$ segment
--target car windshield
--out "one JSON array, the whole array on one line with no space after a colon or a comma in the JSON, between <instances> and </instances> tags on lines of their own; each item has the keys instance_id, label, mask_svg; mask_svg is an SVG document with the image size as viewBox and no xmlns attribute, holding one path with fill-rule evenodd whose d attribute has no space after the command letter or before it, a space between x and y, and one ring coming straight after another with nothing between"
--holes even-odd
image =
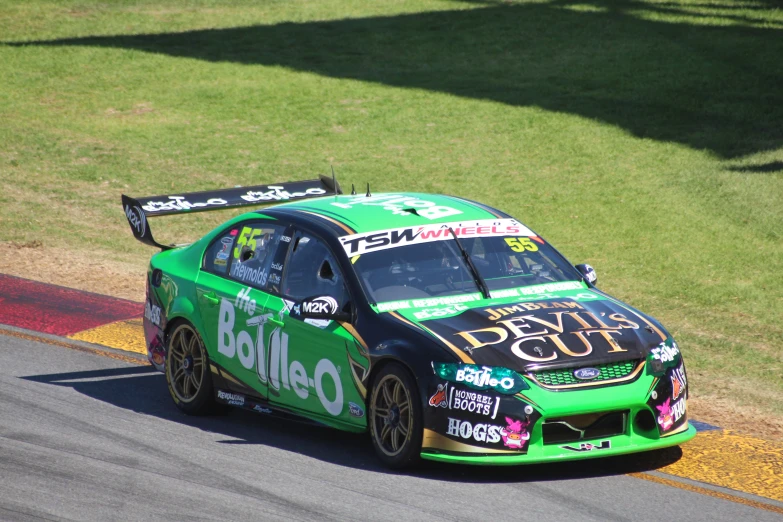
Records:
<instances>
[{"instance_id":1,"label":"car windshield","mask_svg":"<svg viewBox=\"0 0 783 522\"><path fill-rule=\"evenodd\" d=\"M353 265L371 300L377 303L391 301L453 295L480 292L474 278L455 240L451 239L403 246L363 254L353 259ZM491 291L554 282L580 280L580 275L550 246L538 237L495 236L462 238L460 242L469 254L475 267Z\"/></svg>"}]
</instances>

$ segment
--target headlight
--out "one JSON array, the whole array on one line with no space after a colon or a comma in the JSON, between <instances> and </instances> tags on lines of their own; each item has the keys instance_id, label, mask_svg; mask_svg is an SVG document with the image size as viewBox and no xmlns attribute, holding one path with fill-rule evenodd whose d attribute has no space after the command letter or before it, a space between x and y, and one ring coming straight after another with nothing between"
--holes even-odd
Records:
<instances>
[{"instance_id":1,"label":"headlight","mask_svg":"<svg viewBox=\"0 0 783 522\"><path fill-rule=\"evenodd\" d=\"M499 393L511 395L530 388L524 379L516 372L506 368L482 366L460 363L450 363L432 362L433 368L436 375L448 381L464 385L477 390L493 390Z\"/></svg>"},{"instance_id":2,"label":"headlight","mask_svg":"<svg viewBox=\"0 0 783 522\"><path fill-rule=\"evenodd\" d=\"M660 376L669 368L677 366L681 361L681 355L677 344L671 336L666 340L650 350L647 356L647 365L649 374Z\"/></svg>"}]
</instances>

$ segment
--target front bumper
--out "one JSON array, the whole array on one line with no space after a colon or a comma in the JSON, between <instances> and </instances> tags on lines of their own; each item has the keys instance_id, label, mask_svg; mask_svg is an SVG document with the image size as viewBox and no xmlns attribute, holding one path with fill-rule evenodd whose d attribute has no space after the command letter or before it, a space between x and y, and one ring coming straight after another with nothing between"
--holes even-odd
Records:
<instances>
[{"instance_id":1,"label":"front bumper","mask_svg":"<svg viewBox=\"0 0 783 522\"><path fill-rule=\"evenodd\" d=\"M621 384L605 385L568 390L547 389L528 380L531 388L512 395L493 395L491 391L474 394L455 383L441 384L436 381L438 393L433 394L425 411L425 422L421 457L425 459L473 464L517 464L577 460L647 451L681 444L693 438L697 431L688 423L686 408L688 393L683 363L655 375L646 373L646 366L643 362L634 379ZM458 400L462 397L474 397L473 401Z\"/></svg>"},{"instance_id":2,"label":"front bumper","mask_svg":"<svg viewBox=\"0 0 783 522\"><path fill-rule=\"evenodd\" d=\"M621 455L659 449L679 445L692 439L696 434L696 429L686 422L682 431L660 438L653 439L637 434L613 436L591 441L580 441L580 443L593 443L597 446L608 440L610 444L609 448L580 451L563 450L560 445L531 444L526 454L510 455L476 455L437 453L425 451L421 453L422 459L478 465L508 465L531 464L549 462L560 462ZM576 447L580 444L571 444Z\"/></svg>"}]
</instances>

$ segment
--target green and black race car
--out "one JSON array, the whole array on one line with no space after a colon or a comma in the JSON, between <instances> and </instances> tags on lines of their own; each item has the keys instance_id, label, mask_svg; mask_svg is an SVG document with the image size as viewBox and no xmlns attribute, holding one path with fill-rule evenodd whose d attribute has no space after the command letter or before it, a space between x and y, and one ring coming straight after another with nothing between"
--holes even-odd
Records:
<instances>
[{"instance_id":1,"label":"green and black race car","mask_svg":"<svg viewBox=\"0 0 783 522\"><path fill-rule=\"evenodd\" d=\"M508 214L458 197L410 193L343 195L335 180L323 177L315 180L135 199L122 195L123 207L134 234L142 242L162 248L149 263L144 327L150 363L165 374L173 401L187 414L202 414L223 403L271 415L289 415L353 432L369 431L379 458L390 467L407 466L420 458L476 464L520 464L625 454L680 444L696 435L686 418L687 378L677 343L658 321L596 289L594 270L588 265L573 266L545 240ZM274 203L282 203L235 217L189 246L165 246L153 240L148 217Z\"/></svg>"}]
</instances>

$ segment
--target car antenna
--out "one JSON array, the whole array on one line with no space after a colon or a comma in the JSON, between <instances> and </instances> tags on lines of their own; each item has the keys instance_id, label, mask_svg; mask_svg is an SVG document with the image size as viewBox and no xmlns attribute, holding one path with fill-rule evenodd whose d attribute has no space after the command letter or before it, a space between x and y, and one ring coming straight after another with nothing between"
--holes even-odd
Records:
<instances>
[{"instance_id":1,"label":"car antenna","mask_svg":"<svg viewBox=\"0 0 783 522\"><path fill-rule=\"evenodd\" d=\"M356 195L355 187L353 183L352 182L352 186L351 195Z\"/></svg>"},{"instance_id":2,"label":"car antenna","mask_svg":"<svg viewBox=\"0 0 783 522\"><path fill-rule=\"evenodd\" d=\"M337 188L338 186L337 184L335 171L332 164L330 164L330 166L332 174L332 178L335 195L335 197L337 196L337 192L338 192Z\"/></svg>"},{"instance_id":3,"label":"car antenna","mask_svg":"<svg viewBox=\"0 0 783 522\"><path fill-rule=\"evenodd\" d=\"M367 184L367 190L366 197L371 197L372 195L371 196L369 181Z\"/></svg>"}]
</instances>

